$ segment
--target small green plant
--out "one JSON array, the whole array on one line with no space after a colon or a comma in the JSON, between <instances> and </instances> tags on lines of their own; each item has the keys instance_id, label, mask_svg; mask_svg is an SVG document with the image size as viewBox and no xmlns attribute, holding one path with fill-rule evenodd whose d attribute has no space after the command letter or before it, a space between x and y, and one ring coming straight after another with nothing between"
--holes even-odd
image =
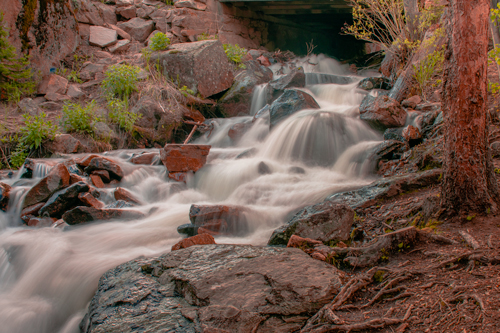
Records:
<instances>
[{"instance_id":1,"label":"small green plant","mask_svg":"<svg viewBox=\"0 0 500 333\"><path fill-rule=\"evenodd\" d=\"M17 169L21 167L24 163L26 159L28 156L28 148L23 143L19 143L17 146L15 151L11 153L10 158L9 156L10 163L9 163L11 167Z\"/></svg>"},{"instance_id":2,"label":"small green plant","mask_svg":"<svg viewBox=\"0 0 500 333\"><path fill-rule=\"evenodd\" d=\"M93 102L88 103L85 107L78 103L65 103L62 110L63 114L61 121L61 124L67 132L74 132L91 134L93 133L92 122L99 119L96 115L96 101L91 101Z\"/></svg>"},{"instance_id":3,"label":"small green plant","mask_svg":"<svg viewBox=\"0 0 500 333\"><path fill-rule=\"evenodd\" d=\"M174 4L173 5L173 0L163 0L164 3L169 6L173 6Z\"/></svg>"},{"instance_id":4,"label":"small green plant","mask_svg":"<svg viewBox=\"0 0 500 333\"><path fill-rule=\"evenodd\" d=\"M107 95L111 97L119 96L122 99L127 99L133 92L137 90L138 75L140 72L140 68L136 66L127 65L126 63L121 65L116 65L110 66L105 75L106 76L102 83L102 88Z\"/></svg>"},{"instance_id":5,"label":"small green plant","mask_svg":"<svg viewBox=\"0 0 500 333\"><path fill-rule=\"evenodd\" d=\"M167 35L161 32L157 32L151 39L151 43L149 47L150 49L154 51L158 51L167 49L170 44L170 40L167 36Z\"/></svg>"},{"instance_id":6,"label":"small green plant","mask_svg":"<svg viewBox=\"0 0 500 333\"><path fill-rule=\"evenodd\" d=\"M426 99L427 91L430 86L434 86L432 82L435 80L436 84L440 84L441 80L437 77L442 73L444 61L444 56L445 46L431 53L415 65L413 65L414 72L414 76L418 84L421 91L423 97Z\"/></svg>"},{"instance_id":7,"label":"small green plant","mask_svg":"<svg viewBox=\"0 0 500 333\"><path fill-rule=\"evenodd\" d=\"M182 94L186 97L188 97L188 94L194 96L195 94L195 92L187 87L188 86L183 86L183 87L179 89Z\"/></svg>"},{"instance_id":8,"label":"small green plant","mask_svg":"<svg viewBox=\"0 0 500 333\"><path fill-rule=\"evenodd\" d=\"M223 46L226 54L229 60L234 63L240 68L244 69L247 67L242 63L244 57L247 53L247 49L241 48L238 44L234 45L230 44L224 44Z\"/></svg>"},{"instance_id":9,"label":"small green plant","mask_svg":"<svg viewBox=\"0 0 500 333\"><path fill-rule=\"evenodd\" d=\"M35 82L32 80L33 74L29 67L30 62L28 55L20 57L16 52L15 47L11 45L7 39L8 33L3 25L3 12L0 12L0 100L5 99L11 101L19 101L22 95L33 93L35 88Z\"/></svg>"},{"instance_id":10,"label":"small green plant","mask_svg":"<svg viewBox=\"0 0 500 333\"><path fill-rule=\"evenodd\" d=\"M36 116L31 116L27 114L23 114L23 121L25 126L21 127L21 133L20 142L26 146L31 149L37 149L45 139L52 139L58 131L58 126L54 124L50 121L46 119L47 115L43 112Z\"/></svg>"},{"instance_id":11,"label":"small green plant","mask_svg":"<svg viewBox=\"0 0 500 333\"><path fill-rule=\"evenodd\" d=\"M131 132L136 121L141 118L142 114L138 114L128 111L128 103L126 100L122 100L114 98L108 99L108 107L109 113L108 115L111 122L115 123L122 129L127 132Z\"/></svg>"},{"instance_id":12,"label":"small green plant","mask_svg":"<svg viewBox=\"0 0 500 333\"><path fill-rule=\"evenodd\" d=\"M199 41L210 40L215 40L219 39L218 35L217 34L213 35L211 35L207 32L204 32L197 36L197 40Z\"/></svg>"}]
</instances>

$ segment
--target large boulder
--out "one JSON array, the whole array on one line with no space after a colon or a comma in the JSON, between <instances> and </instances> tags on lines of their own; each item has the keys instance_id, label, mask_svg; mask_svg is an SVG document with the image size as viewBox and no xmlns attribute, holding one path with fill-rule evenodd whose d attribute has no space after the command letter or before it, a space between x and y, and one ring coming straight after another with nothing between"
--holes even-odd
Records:
<instances>
[{"instance_id":1,"label":"large boulder","mask_svg":"<svg viewBox=\"0 0 500 333\"><path fill-rule=\"evenodd\" d=\"M360 107L360 118L368 123L374 128L380 130L385 130L386 128L403 127L406 121L407 115L406 111L402 108L398 101L386 95L380 95L376 97L367 94Z\"/></svg>"},{"instance_id":2,"label":"large boulder","mask_svg":"<svg viewBox=\"0 0 500 333\"><path fill-rule=\"evenodd\" d=\"M161 119L166 113L161 107L158 101L156 101L152 98L146 95L141 97L134 107L130 111L141 116L136 122L136 125L142 127L152 129L157 129L159 123Z\"/></svg>"},{"instance_id":3,"label":"large boulder","mask_svg":"<svg viewBox=\"0 0 500 333\"><path fill-rule=\"evenodd\" d=\"M188 144L184 145L180 144L167 144L164 148L160 150L160 157L162 162L170 173L183 172L187 172L191 171L195 172L202 168L205 165L211 146L207 145L194 145Z\"/></svg>"},{"instance_id":4,"label":"large boulder","mask_svg":"<svg viewBox=\"0 0 500 333\"><path fill-rule=\"evenodd\" d=\"M276 125L287 117L299 111L306 109L318 109L320 108L319 104L315 101L314 97L308 93L304 91L296 89L287 89L283 94L268 107L269 111L270 119L270 123L271 127ZM257 118L263 115L256 115Z\"/></svg>"},{"instance_id":5,"label":"large boulder","mask_svg":"<svg viewBox=\"0 0 500 333\"><path fill-rule=\"evenodd\" d=\"M143 20L145 19L135 17L130 20L126 22L121 22L117 24L118 27L126 32L133 38L143 43L149 36L154 29L154 22L149 20Z\"/></svg>"},{"instance_id":6,"label":"large boulder","mask_svg":"<svg viewBox=\"0 0 500 333\"><path fill-rule=\"evenodd\" d=\"M42 179L29 190L26 195L23 203L22 208L28 207L40 202L45 201L53 195L57 191L61 189L69 186L70 179L70 175L68 169L64 164L61 163L54 166L51 170L47 176Z\"/></svg>"},{"instance_id":7,"label":"large boulder","mask_svg":"<svg viewBox=\"0 0 500 333\"><path fill-rule=\"evenodd\" d=\"M306 207L298 213L288 222L283 226L274 231L269 241L268 245L287 245L289 240L292 235L296 235L304 238L308 238L320 241L326 243L333 241L342 241L348 239L354 219L354 211L348 206L344 204L339 204L328 202L324 202L315 205Z\"/></svg>"},{"instance_id":8,"label":"large boulder","mask_svg":"<svg viewBox=\"0 0 500 333\"><path fill-rule=\"evenodd\" d=\"M82 333L113 332L183 332L187 333L204 332L239 332L243 333L286 332L299 331L310 316L334 298L342 286L343 273L327 263L313 259L299 249L225 245L194 246L169 253L158 258L138 259L121 265L107 272L101 277L96 293L80 326Z\"/></svg>"},{"instance_id":9,"label":"large boulder","mask_svg":"<svg viewBox=\"0 0 500 333\"><path fill-rule=\"evenodd\" d=\"M11 188L8 184L2 183L0 181L0 210L5 211L7 211L10 196L10 192Z\"/></svg>"},{"instance_id":10,"label":"large boulder","mask_svg":"<svg viewBox=\"0 0 500 333\"><path fill-rule=\"evenodd\" d=\"M207 40L198 42L177 44L172 45L169 50L155 53L151 57L152 63L158 63L161 71L164 76L175 81L180 87L185 86L205 98L223 91L231 87L234 78L233 69L226 55L221 42L217 40Z\"/></svg>"},{"instance_id":11,"label":"large boulder","mask_svg":"<svg viewBox=\"0 0 500 333\"><path fill-rule=\"evenodd\" d=\"M78 139L69 134L57 134L54 138L54 140L47 141L44 145L44 148L53 153L71 154L72 153L80 153L84 152L89 149L81 143Z\"/></svg>"},{"instance_id":12,"label":"large boulder","mask_svg":"<svg viewBox=\"0 0 500 333\"><path fill-rule=\"evenodd\" d=\"M102 48L110 46L117 43L118 34L115 30L99 26L90 26L90 37L89 41L90 45L97 46Z\"/></svg>"},{"instance_id":13,"label":"large boulder","mask_svg":"<svg viewBox=\"0 0 500 333\"><path fill-rule=\"evenodd\" d=\"M61 76L55 74L51 74L44 77L38 87L38 94L44 95L54 93L61 94L65 94L67 90L69 81L65 78Z\"/></svg>"},{"instance_id":14,"label":"large boulder","mask_svg":"<svg viewBox=\"0 0 500 333\"><path fill-rule=\"evenodd\" d=\"M268 104L270 104L283 94L286 89L293 88L301 88L305 87L306 83L306 78L304 70L301 66L292 70L290 73L268 83L266 87L266 100Z\"/></svg>"},{"instance_id":15,"label":"large boulder","mask_svg":"<svg viewBox=\"0 0 500 333\"><path fill-rule=\"evenodd\" d=\"M120 180L124 177L123 169L115 162L109 159L102 157L98 156L92 158L89 163L87 167L85 168L85 172L89 174L96 170L104 170L108 171L111 177L115 179Z\"/></svg>"},{"instance_id":16,"label":"large boulder","mask_svg":"<svg viewBox=\"0 0 500 333\"><path fill-rule=\"evenodd\" d=\"M46 203L39 211L39 215L43 216L47 216L60 218L64 212L76 206L80 203L79 197L78 197L80 193L89 191L89 186L83 182L78 182L72 185L53 194Z\"/></svg>"},{"instance_id":17,"label":"large boulder","mask_svg":"<svg viewBox=\"0 0 500 333\"><path fill-rule=\"evenodd\" d=\"M145 217L145 215L139 211L127 209L117 209L111 208L99 209L91 207L80 206L68 211L63 214L62 218L67 224L72 225L83 224L96 221L107 221L115 219L126 220L134 220L141 219Z\"/></svg>"},{"instance_id":18,"label":"large boulder","mask_svg":"<svg viewBox=\"0 0 500 333\"><path fill-rule=\"evenodd\" d=\"M73 1L61 0L53 0L49 1L33 0L29 1L19 0L0 0L0 6L1 10L4 14L4 27L8 29L8 38L10 43L16 48L18 52L29 53L31 66L44 75L48 74L51 68L76 50L79 43L79 37L77 23L70 4Z\"/></svg>"},{"instance_id":19,"label":"large boulder","mask_svg":"<svg viewBox=\"0 0 500 333\"><path fill-rule=\"evenodd\" d=\"M187 229L188 233L199 233L198 229L202 228L207 232L216 235L222 235L241 236L247 234L249 229L247 215L248 211L246 208L238 206L216 205L192 205L189 213L189 217L192 224L192 232ZM183 230L178 228L178 232Z\"/></svg>"},{"instance_id":20,"label":"large boulder","mask_svg":"<svg viewBox=\"0 0 500 333\"><path fill-rule=\"evenodd\" d=\"M240 115L248 115L250 111L252 99L252 95L254 91L255 86L269 82L273 78L273 74L271 70L259 64L257 61L252 60L245 63L246 66L246 70L239 73L235 78L235 82L219 101L219 103L224 109L225 115L229 117Z\"/></svg>"}]
</instances>

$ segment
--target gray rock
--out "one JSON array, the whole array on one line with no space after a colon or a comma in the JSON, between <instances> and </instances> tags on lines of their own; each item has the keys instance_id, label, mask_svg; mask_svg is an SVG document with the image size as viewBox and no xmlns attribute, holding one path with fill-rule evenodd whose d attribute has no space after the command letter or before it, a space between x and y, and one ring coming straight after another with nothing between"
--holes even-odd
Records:
<instances>
[{"instance_id":1,"label":"gray rock","mask_svg":"<svg viewBox=\"0 0 500 333\"><path fill-rule=\"evenodd\" d=\"M131 19L136 17L137 16L136 13L137 10L135 6L133 4L132 6L122 7L118 7L116 11L116 13L126 19Z\"/></svg>"},{"instance_id":2,"label":"gray rock","mask_svg":"<svg viewBox=\"0 0 500 333\"><path fill-rule=\"evenodd\" d=\"M100 280L97 291L80 326L81 332L87 333L108 332L206 332L291 332L299 330L305 323L309 314L314 313L335 297L342 285L343 273L324 262L313 259L299 249L224 245L194 246L151 259L138 259L121 265L105 273Z\"/></svg>"},{"instance_id":3,"label":"gray rock","mask_svg":"<svg viewBox=\"0 0 500 333\"><path fill-rule=\"evenodd\" d=\"M84 81L90 81L95 79L97 73L103 73L105 65L102 64L88 63L82 69L79 75L80 79ZM112 30L110 31L113 31L116 36L116 32Z\"/></svg>"},{"instance_id":4,"label":"gray rock","mask_svg":"<svg viewBox=\"0 0 500 333\"><path fill-rule=\"evenodd\" d=\"M40 112L40 110L38 104L30 98L24 98L18 103L17 108L18 106L18 112L25 114L28 114L33 116L37 116Z\"/></svg>"},{"instance_id":5,"label":"gray rock","mask_svg":"<svg viewBox=\"0 0 500 333\"><path fill-rule=\"evenodd\" d=\"M95 122L93 125L93 131L96 138L100 140L108 140L117 139L118 137L116 133L106 124L102 122Z\"/></svg>"},{"instance_id":6,"label":"gray rock","mask_svg":"<svg viewBox=\"0 0 500 333\"><path fill-rule=\"evenodd\" d=\"M270 104L274 101L281 95L284 93L285 89L292 88L301 88L305 87L306 83L306 79L303 67L299 67L294 69L288 74L281 77L268 83L266 87L266 95L267 103Z\"/></svg>"},{"instance_id":7,"label":"gray rock","mask_svg":"<svg viewBox=\"0 0 500 333\"><path fill-rule=\"evenodd\" d=\"M122 29L129 34L133 38L141 42L145 41L154 29L154 22L145 20L141 18L133 18L126 22L120 22L117 26Z\"/></svg>"},{"instance_id":8,"label":"gray rock","mask_svg":"<svg viewBox=\"0 0 500 333\"><path fill-rule=\"evenodd\" d=\"M384 140L393 140L397 141L404 142L406 141L402 134L403 130L403 128L388 128L390 129L386 129L383 136Z\"/></svg>"},{"instance_id":9,"label":"gray rock","mask_svg":"<svg viewBox=\"0 0 500 333\"><path fill-rule=\"evenodd\" d=\"M391 81L386 78L380 77L371 77L363 79L359 82L358 87L360 89L368 91L375 89L389 90L393 88L390 82Z\"/></svg>"},{"instance_id":10,"label":"gray rock","mask_svg":"<svg viewBox=\"0 0 500 333\"><path fill-rule=\"evenodd\" d=\"M361 104L360 109L360 118L365 121L371 126L376 129L383 130L387 128L399 127L403 127L405 124L407 116L406 112L396 100L384 95L380 95L376 97L371 95L367 95Z\"/></svg>"},{"instance_id":11,"label":"gray rock","mask_svg":"<svg viewBox=\"0 0 500 333\"><path fill-rule=\"evenodd\" d=\"M85 96L85 94L78 86L71 84L73 85L69 85L66 95L67 94L69 97L77 99L83 96Z\"/></svg>"},{"instance_id":12,"label":"gray rock","mask_svg":"<svg viewBox=\"0 0 500 333\"><path fill-rule=\"evenodd\" d=\"M128 50L128 49L130 45L130 40L126 39L122 40L120 40L115 44L113 46L109 47L109 51L112 53L115 53L124 51Z\"/></svg>"},{"instance_id":13,"label":"gray rock","mask_svg":"<svg viewBox=\"0 0 500 333\"><path fill-rule=\"evenodd\" d=\"M117 41L117 32L111 29L106 28L99 26L90 26L90 37L89 41L90 45L97 46L102 48L107 47L116 43Z\"/></svg>"},{"instance_id":14,"label":"gray rock","mask_svg":"<svg viewBox=\"0 0 500 333\"><path fill-rule=\"evenodd\" d=\"M348 240L354 217L354 211L348 206L344 204L340 204L329 202L324 202L312 206L308 206L298 213L288 222L283 226L274 231L269 241L268 245L286 245L293 234L304 238L309 238L324 242Z\"/></svg>"},{"instance_id":15,"label":"gray rock","mask_svg":"<svg viewBox=\"0 0 500 333\"><path fill-rule=\"evenodd\" d=\"M146 95L141 98L131 110L131 112L137 114L141 115L141 118L136 121L136 125L142 127L152 129L157 129L158 127L159 121L165 113L161 107L159 103L149 96Z\"/></svg>"},{"instance_id":16,"label":"gray rock","mask_svg":"<svg viewBox=\"0 0 500 333\"><path fill-rule=\"evenodd\" d=\"M269 108L270 120L270 126L275 126L276 125L287 117L299 111L306 109L319 109L320 107L312 95L304 91L296 89L287 89L280 97L271 104Z\"/></svg>"},{"instance_id":17,"label":"gray rock","mask_svg":"<svg viewBox=\"0 0 500 333\"><path fill-rule=\"evenodd\" d=\"M68 210L81 204L80 200L78 198L78 194L84 192L89 192L89 186L83 182L78 182L70 186L53 194L48 200L44 206L40 209L39 214L41 216L47 216L60 218L64 212Z\"/></svg>"}]
</instances>

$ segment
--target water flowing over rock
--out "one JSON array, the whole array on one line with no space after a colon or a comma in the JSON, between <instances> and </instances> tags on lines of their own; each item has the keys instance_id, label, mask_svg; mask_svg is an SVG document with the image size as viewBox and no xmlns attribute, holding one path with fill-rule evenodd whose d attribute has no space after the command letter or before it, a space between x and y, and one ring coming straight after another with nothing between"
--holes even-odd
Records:
<instances>
[{"instance_id":1,"label":"water flowing over rock","mask_svg":"<svg viewBox=\"0 0 500 333\"><path fill-rule=\"evenodd\" d=\"M10 196L10 192L11 188L8 184L2 183L0 181L0 210L5 211L7 211Z\"/></svg>"},{"instance_id":2,"label":"water flowing over rock","mask_svg":"<svg viewBox=\"0 0 500 333\"><path fill-rule=\"evenodd\" d=\"M191 171L196 172L204 166L211 147L207 145L189 145L167 144L164 148L160 150L160 157L162 162L170 173L183 172Z\"/></svg>"},{"instance_id":3,"label":"water flowing over rock","mask_svg":"<svg viewBox=\"0 0 500 333\"><path fill-rule=\"evenodd\" d=\"M80 193L89 191L89 186L83 182L78 182L66 188L55 193L48 199L46 203L39 211L39 215L44 216L56 217L60 218L64 212L80 204L79 196Z\"/></svg>"},{"instance_id":4,"label":"water flowing over rock","mask_svg":"<svg viewBox=\"0 0 500 333\"><path fill-rule=\"evenodd\" d=\"M320 107L313 97L308 93L304 91L295 89L287 89L281 96L272 103L269 110L271 126L275 126L277 124L285 118L291 115L296 112L306 109L319 109Z\"/></svg>"},{"instance_id":5,"label":"water flowing over rock","mask_svg":"<svg viewBox=\"0 0 500 333\"><path fill-rule=\"evenodd\" d=\"M151 260L140 259L129 262L107 272L100 280L97 292L90 304L88 311L80 326L83 333L106 332L131 332L138 329L159 332L215 332L290 332L298 330L304 325L308 314L315 312L334 298L342 285L341 278L344 274L328 264L311 258L301 250L289 248L283 249L260 247L225 245L204 245L178 250Z\"/></svg>"},{"instance_id":6,"label":"water flowing over rock","mask_svg":"<svg viewBox=\"0 0 500 333\"><path fill-rule=\"evenodd\" d=\"M268 104L272 104L276 99L284 93L286 89L293 88L301 88L305 87L306 83L306 79L303 67L299 67L292 70L290 73L268 83L269 84L265 87L267 96L266 99Z\"/></svg>"},{"instance_id":7,"label":"water flowing over rock","mask_svg":"<svg viewBox=\"0 0 500 333\"><path fill-rule=\"evenodd\" d=\"M187 234L198 232L198 228L202 228L217 235L217 234L226 235L244 235L248 233L249 229L248 220L246 215L249 213L249 210L243 207L234 206L214 205L210 206L206 205L192 205L189 212L189 217L193 227L191 228L185 225L177 231L183 232L184 229Z\"/></svg>"},{"instance_id":8,"label":"water flowing over rock","mask_svg":"<svg viewBox=\"0 0 500 333\"><path fill-rule=\"evenodd\" d=\"M217 40L209 40L197 42L177 44L171 45L169 50L156 53L151 56L151 63L159 63L161 71L167 78L172 78L180 87L185 86L205 98L223 91L231 87L234 77L232 66L229 62L225 53L221 42Z\"/></svg>"},{"instance_id":9,"label":"water flowing over rock","mask_svg":"<svg viewBox=\"0 0 500 333\"><path fill-rule=\"evenodd\" d=\"M62 215L62 219L70 225L82 224L91 222L96 221L105 221L114 219L127 220L136 220L141 219L145 217L145 215L139 211L123 209L99 209L91 207L80 206L66 212Z\"/></svg>"},{"instance_id":10,"label":"water flowing over rock","mask_svg":"<svg viewBox=\"0 0 500 333\"><path fill-rule=\"evenodd\" d=\"M115 162L111 160L107 159L103 157L93 157L90 161L84 171L89 174L95 170L105 170L109 172L110 176L120 181L124 176L122 168Z\"/></svg>"},{"instance_id":11,"label":"water flowing over rock","mask_svg":"<svg viewBox=\"0 0 500 333\"><path fill-rule=\"evenodd\" d=\"M190 237L182 240L176 244L172 247L172 251L174 251L190 247L196 245L205 245L216 244L214 239L211 235L204 233L206 234L201 234Z\"/></svg>"},{"instance_id":12,"label":"water flowing over rock","mask_svg":"<svg viewBox=\"0 0 500 333\"><path fill-rule=\"evenodd\" d=\"M29 190L27 194L23 203L22 208L28 207L40 202L45 201L57 191L61 189L69 186L69 182L70 178L69 172L67 168L64 164L58 164L53 167L49 174Z\"/></svg>"},{"instance_id":13,"label":"water flowing over rock","mask_svg":"<svg viewBox=\"0 0 500 333\"><path fill-rule=\"evenodd\" d=\"M360 107L360 118L366 121L373 127L377 129L384 130L387 128L396 127L402 127L405 125L407 114L397 101L385 95L383 95L376 97L368 95L363 101Z\"/></svg>"},{"instance_id":14,"label":"water flowing over rock","mask_svg":"<svg viewBox=\"0 0 500 333\"><path fill-rule=\"evenodd\" d=\"M333 241L337 241L348 240L354 217L354 212L349 206L341 204L336 204L329 202L324 202L319 204L305 208L300 212L295 215L292 219L283 226L274 231L269 241L268 245L287 245L292 235L296 235L304 238L308 238L320 241L326 243Z\"/></svg>"}]
</instances>

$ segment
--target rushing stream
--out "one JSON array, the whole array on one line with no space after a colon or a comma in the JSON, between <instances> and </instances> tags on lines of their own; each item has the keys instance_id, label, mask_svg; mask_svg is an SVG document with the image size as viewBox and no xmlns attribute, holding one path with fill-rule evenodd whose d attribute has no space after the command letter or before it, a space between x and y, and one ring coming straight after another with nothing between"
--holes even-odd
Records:
<instances>
[{"instance_id":1,"label":"rushing stream","mask_svg":"<svg viewBox=\"0 0 500 333\"><path fill-rule=\"evenodd\" d=\"M134 150L109 152L107 156L119 162L127 175L119 185L132 192L146 204L138 209L147 213L155 206L156 211L140 221L96 223L64 229L23 227L19 218L19 209L24 193L48 172L49 166L38 167L33 179L10 179L5 182L16 186L11 195L10 211L0 214L0 333L28 333L79 332L78 325L95 290L100 276L107 270L139 256L152 256L168 251L181 237L176 230L179 225L189 223L188 214L191 204L236 204L250 208L247 218L251 229L247 236L242 238L218 237L217 243L265 245L275 228L287 221L299 208L322 201L327 195L361 186L372 181L372 166L366 159L367 151L381 141L381 136L359 120L358 107L364 95L353 85L324 84L307 86L307 90L315 96L322 109L301 111L284 120L270 131L264 120L258 120L234 146L226 133L234 123L250 121L252 116L215 120L214 130L196 141L212 145L207 165L186 181L187 185L168 180L164 167L136 165L127 162ZM346 74L334 60L323 57L315 57L306 64L316 61L317 65L305 65L306 71L331 74ZM263 105L262 88L258 87L255 91L252 112L257 112ZM102 192L101 199L106 203L113 202L112 189ZM235 158L250 148L256 149L253 157ZM258 172L259 166L263 161L272 172L263 175Z\"/></svg>"}]
</instances>

